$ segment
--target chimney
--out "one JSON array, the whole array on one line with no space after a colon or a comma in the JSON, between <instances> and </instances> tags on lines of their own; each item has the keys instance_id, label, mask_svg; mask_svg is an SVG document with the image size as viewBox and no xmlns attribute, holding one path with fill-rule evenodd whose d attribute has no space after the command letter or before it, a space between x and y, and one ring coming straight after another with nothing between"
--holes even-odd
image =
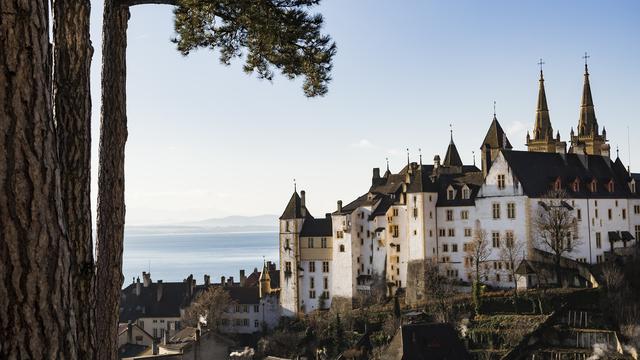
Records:
<instances>
[{"instance_id":1,"label":"chimney","mask_svg":"<svg viewBox=\"0 0 640 360\"><path fill-rule=\"evenodd\" d=\"M129 344L133 344L133 325L131 321L128 321L127 328L127 343Z\"/></svg>"},{"instance_id":2,"label":"chimney","mask_svg":"<svg viewBox=\"0 0 640 360\"><path fill-rule=\"evenodd\" d=\"M148 287L150 286L152 282L151 278L151 274L146 272L143 272L143 283L144 287Z\"/></svg>"},{"instance_id":3,"label":"chimney","mask_svg":"<svg viewBox=\"0 0 640 360\"><path fill-rule=\"evenodd\" d=\"M435 169L439 168L441 164L441 160L439 155L435 155L434 158L434 169Z\"/></svg>"},{"instance_id":4,"label":"chimney","mask_svg":"<svg viewBox=\"0 0 640 360\"><path fill-rule=\"evenodd\" d=\"M157 297L156 301L158 302L162 299L163 293L163 282L162 280L158 280L157 283Z\"/></svg>"},{"instance_id":5,"label":"chimney","mask_svg":"<svg viewBox=\"0 0 640 360\"><path fill-rule=\"evenodd\" d=\"M183 281L186 283L188 292L188 295L191 296L193 295L193 276L191 273L188 278Z\"/></svg>"},{"instance_id":6,"label":"chimney","mask_svg":"<svg viewBox=\"0 0 640 360\"><path fill-rule=\"evenodd\" d=\"M245 286L246 280L245 271L246 270L242 269L240 271L240 286L243 287Z\"/></svg>"},{"instance_id":7,"label":"chimney","mask_svg":"<svg viewBox=\"0 0 640 360\"><path fill-rule=\"evenodd\" d=\"M230 276L228 280L229 286L233 286L234 284L234 280L233 276Z\"/></svg>"},{"instance_id":8,"label":"chimney","mask_svg":"<svg viewBox=\"0 0 640 360\"><path fill-rule=\"evenodd\" d=\"M564 142L560 142L556 143L556 151L557 153L562 155L566 154L566 143Z\"/></svg>"},{"instance_id":9,"label":"chimney","mask_svg":"<svg viewBox=\"0 0 640 360\"><path fill-rule=\"evenodd\" d=\"M610 145L608 144L603 144L601 147L601 155L604 157L609 158L610 156Z\"/></svg>"},{"instance_id":10,"label":"chimney","mask_svg":"<svg viewBox=\"0 0 640 360\"><path fill-rule=\"evenodd\" d=\"M204 282L205 286L209 286L210 284L210 276L206 274L204 276Z\"/></svg>"},{"instance_id":11,"label":"chimney","mask_svg":"<svg viewBox=\"0 0 640 360\"><path fill-rule=\"evenodd\" d=\"M226 280L225 276L221 276L221 281L220 283L222 287L223 285L223 288L226 284L225 280L226 282Z\"/></svg>"},{"instance_id":12,"label":"chimney","mask_svg":"<svg viewBox=\"0 0 640 360\"><path fill-rule=\"evenodd\" d=\"M141 291L142 284L140 282L140 278L138 277L135 284L136 285L135 290L136 295L140 297Z\"/></svg>"},{"instance_id":13,"label":"chimney","mask_svg":"<svg viewBox=\"0 0 640 360\"><path fill-rule=\"evenodd\" d=\"M337 212L340 213L342 212L342 200L338 200L337 203Z\"/></svg>"},{"instance_id":14,"label":"chimney","mask_svg":"<svg viewBox=\"0 0 640 360\"><path fill-rule=\"evenodd\" d=\"M303 217L306 217L306 193L303 189L300 194L301 194L301 213Z\"/></svg>"},{"instance_id":15,"label":"chimney","mask_svg":"<svg viewBox=\"0 0 640 360\"><path fill-rule=\"evenodd\" d=\"M378 168L373 168L373 179L379 179L380 177L380 169Z\"/></svg>"},{"instance_id":16,"label":"chimney","mask_svg":"<svg viewBox=\"0 0 640 360\"><path fill-rule=\"evenodd\" d=\"M305 198L306 193L303 189L300 194L301 196L301 206L304 207L306 206Z\"/></svg>"}]
</instances>

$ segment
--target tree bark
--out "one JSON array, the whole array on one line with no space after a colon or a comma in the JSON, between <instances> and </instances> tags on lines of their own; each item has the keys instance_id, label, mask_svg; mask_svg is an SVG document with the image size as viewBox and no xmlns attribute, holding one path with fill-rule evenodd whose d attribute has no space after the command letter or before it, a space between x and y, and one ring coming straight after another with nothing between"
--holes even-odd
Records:
<instances>
[{"instance_id":1,"label":"tree bark","mask_svg":"<svg viewBox=\"0 0 640 360\"><path fill-rule=\"evenodd\" d=\"M106 0L104 4L103 27L103 49L101 127L100 129L97 228L97 288L101 290L97 302L96 312L98 359L113 360L117 358L117 328L119 313L119 302L123 280L122 271L122 259L125 215L124 192L124 167L125 145L127 138L126 95L126 49L127 43L126 34L129 15L128 7L120 6L115 0Z\"/></svg>"},{"instance_id":2,"label":"tree bark","mask_svg":"<svg viewBox=\"0 0 640 360\"><path fill-rule=\"evenodd\" d=\"M60 170L51 101L51 65L48 40L49 34L48 2L43 0L0 0L0 157L0 269L0 359L77 358L77 343L74 294L70 258L70 246L66 232L61 195Z\"/></svg>"},{"instance_id":3,"label":"tree bark","mask_svg":"<svg viewBox=\"0 0 640 360\"><path fill-rule=\"evenodd\" d=\"M77 319L78 355L81 359L95 359L95 291L90 192L91 176L91 116L90 67L93 50L89 36L90 4L88 0L53 0L53 37L54 41L53 94L54 121L56 125L58 145L61 167L61 187L64 213L69 237L71 257L71 266L74 282L73 293L76 300L75 314Z\"/></svg>"}]
</instances>

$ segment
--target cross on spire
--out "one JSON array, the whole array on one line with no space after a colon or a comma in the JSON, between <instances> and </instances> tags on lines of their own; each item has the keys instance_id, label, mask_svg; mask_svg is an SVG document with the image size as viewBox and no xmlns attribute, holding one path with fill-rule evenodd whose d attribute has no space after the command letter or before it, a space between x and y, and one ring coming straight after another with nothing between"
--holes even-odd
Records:
<instances>
[{"instance_id":1,"label":"cross on spire","mask_svg":"<svg viewBox=\"0 0 640 360\"><path fill-rule=\"evenodd\" d=\"M583 57L582 58L584 59L585 63L585 73L588 74L588 60L590 57L587 52L585 52Z\"/></svg>"},{"instance_id":2,"label":"cross on spire","mask_svg":"<svg viewBox=\"0 0 640 360\"><path fill-rule=\"evenodd\" d=\"M540 58L538 64L540 68L541 73L543 70L543 66L545 63L542 58Z\"/></svg>"},{"instance_id":3,"label":"cross on spire","mask_svg":"<svg viewBox=\"0 0 640 360\"><path fill-rule=\"evenodd\" d=\"M494 99L493 104L493 113L495 119L496 117L496 102Z\"/></svg>"},{"instance_id":4,"label":"cross on spire","mask_svg":"<svg viewBox=\"0 0 640 360\"><path fill-rule=\"evenodd\" d=\"M419 155L419 162L421 166L422 164L422 157L421 148L418 149Z\"/></svg>"}]
</instances>

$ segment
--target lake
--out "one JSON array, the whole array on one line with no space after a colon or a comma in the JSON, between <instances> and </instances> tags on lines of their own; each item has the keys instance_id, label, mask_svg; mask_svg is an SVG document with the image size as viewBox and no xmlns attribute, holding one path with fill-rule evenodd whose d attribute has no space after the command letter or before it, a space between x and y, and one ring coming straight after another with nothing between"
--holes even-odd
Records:
<instances>
[{"instance_id":1,"label":"lake","mask_svg":"<svg viewBox=\"0 0 640 360\"><path fill-rule=\"evenodd\" d=\"M134 277L142 277L141 272L150 270L153 281L162 280L166 282L182 281L192 273L198 284L202 284L204 274L211 275L212 282L219 282L221 276L233 276L235 281L239 281L239 269L245 269L247 276L257 267L260 272L262 268L263 256L267 261L278 262L278 232L254 232L252 233L199 233L169 234L165 233L151 234L125 234L123 261L124 287L128 286Z\"/></svg>"}]
</instances>

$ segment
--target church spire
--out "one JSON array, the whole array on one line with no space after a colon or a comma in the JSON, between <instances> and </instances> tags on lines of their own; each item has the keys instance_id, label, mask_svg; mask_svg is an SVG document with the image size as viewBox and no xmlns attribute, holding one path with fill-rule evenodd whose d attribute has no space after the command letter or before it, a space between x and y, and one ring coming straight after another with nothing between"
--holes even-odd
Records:
<instances>
[{"instance_id":1,"label":"church spire","mask_svg":"<svg viewBox=\"0 0 640 360\"><path fill-rule=\"evenodd\" d=\"M553 130L551 125L544 84L544 79L542 66L544 63L541 58L539 62L540 68L539 89L535 120L533 132L533 139L538 140L553 139Z\"/></svg>"},{"instance_id":2,"label":"church spire","mask_svg":"<svg viewBox=\"0 0 640 360\"><path fill-rule=\"evenodd\" d=\"M596 119L589 78L588 65L587 61L589 57L586 52L583 58L585 61L585 67L583 91L580 111L580 115L578 127L578 136L584 136L599 135L597 119Z\"/></svg>"}]
</instances>

